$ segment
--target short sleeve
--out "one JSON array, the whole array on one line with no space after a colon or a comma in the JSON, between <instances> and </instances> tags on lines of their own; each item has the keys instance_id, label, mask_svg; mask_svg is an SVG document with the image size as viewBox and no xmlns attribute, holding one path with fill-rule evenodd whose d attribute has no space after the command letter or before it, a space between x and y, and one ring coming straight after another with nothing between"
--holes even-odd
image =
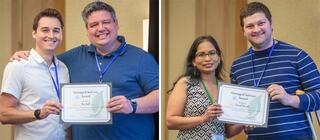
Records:
<instances>
[{"instance_id":1,"label":"short sleeve","mask_svg":"<svg viewBox=\"0 0 320 140\"><path fill-rule=\"evenodd\" d=\"M8 63L5 68L3 75L2 83L1 94L3 93L7 93L12 95L18 99L20 98L23 85L23 81L24 69L23 62L20 62L15 61ZM25 60L20 60L23 61Z\"/></svg>"},{"instance_id":2,"label":"short sleeve","mask_svg":"<svg viewBox=\"0 0 320 140\"><path fill-rule=\"evenodd\" d=\"M159 69L158 65L152 56L148 53L144 53L141 57L140 59L139 66L139 83L140 85L143 89L145 94L147 94L155 90L159 89Z\"/></svg>"}]
</instances>

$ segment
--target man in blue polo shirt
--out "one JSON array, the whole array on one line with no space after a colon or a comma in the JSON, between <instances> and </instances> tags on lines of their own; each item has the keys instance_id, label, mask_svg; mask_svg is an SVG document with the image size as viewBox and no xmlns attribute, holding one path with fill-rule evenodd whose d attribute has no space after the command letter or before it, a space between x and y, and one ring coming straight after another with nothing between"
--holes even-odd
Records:
<instances>
[{"instance_id":1,"label":"man in blue polo shirt","mask_svg":"<svg viewBox=\"0 0 320 140\"><path fill-rule=\"evenodd\" d=\"M69 70L70 74L70 81L73 83L87 83L112 82L112 97L106 106L107 110L113 113L113 121L111 125L78 125L72 126L72 134L74 140L86 140L90 139L95 140L109 139L126 140L132 139L147 140L153 139L154 133L154 122L152 113L158 112L159 108L159 90L158 65L152 56L141 49L126 43L124 36L118 36L118 23L114 9L109 5L103 2L97 1L88 4L81 13L86 26L87 34L88 38L91 43L90 45L82 45L76 48L70 50L57 57L65 63Z\"/></svg>"}]
</instances>

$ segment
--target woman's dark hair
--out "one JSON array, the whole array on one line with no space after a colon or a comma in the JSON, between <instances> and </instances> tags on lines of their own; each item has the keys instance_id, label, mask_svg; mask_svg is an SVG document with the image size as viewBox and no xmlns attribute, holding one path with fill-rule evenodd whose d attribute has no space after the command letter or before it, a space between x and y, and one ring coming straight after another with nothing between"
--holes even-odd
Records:
<instances>
[{"instance_id":1,"label":"woman's dark hair","mask_svg":"<svg viewBox=\"0 0 320 140\"><path fill-rule=\"evenodd\" d=\"M210 42L214 47L215 48L217 53L220 58L220 62L218 66L215 71L215 75L218 80L223 80L222 77L223 77L222 72L221 73L223 67L222 54L221 50L217 42L213 37L209 35L204 35L206 36L201 36L195 39L190 49L189 49L185 64L185 72L174 82L173 87L167 92L171 92L173 89L178 80L182 78L183 77L189 77L192 79L201 79L199 70L195 67L193 65L193 60L195 59L198 46L202 43L206 41Z\"/></svg>"}]
</instances>

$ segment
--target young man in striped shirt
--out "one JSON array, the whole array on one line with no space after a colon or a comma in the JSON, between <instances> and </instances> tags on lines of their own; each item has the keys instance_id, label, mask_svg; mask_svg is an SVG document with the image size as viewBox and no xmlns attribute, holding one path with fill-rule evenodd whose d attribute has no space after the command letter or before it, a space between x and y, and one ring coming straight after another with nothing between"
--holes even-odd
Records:
<instances>
[{"instance_id":1,"label":"young man in striped shirt","mask_svg":"<svg viewBox=\"0 0 320 140\"><path fill-rule=\"evenodd\" d=\"M266 139L271 140L299 140L312 139L312 135L311 130L304 112L308 112L318 110L320 107L320 76L316 65L309 55L302 50L284 42L274 39L272 36L273 27L272 26L271 14L269 10L264 4L257 2L252 2L243 7L240 12L240 21L245 35L252 46L250 49L233 62L231 69L230 79L233 84L266 88L271 99L269 109L268 128L256 128L244 131L248 134L248 140L262 140ZM295 95L296 90L304 90L306 94L300 95Z\"/></svg>"}]
</instances>

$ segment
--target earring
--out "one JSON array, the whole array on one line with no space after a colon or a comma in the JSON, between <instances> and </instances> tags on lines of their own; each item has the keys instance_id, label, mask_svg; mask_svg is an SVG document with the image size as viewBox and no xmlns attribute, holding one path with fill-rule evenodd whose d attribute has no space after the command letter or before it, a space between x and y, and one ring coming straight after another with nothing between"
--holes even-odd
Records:
<instances>
[{"instance_id":1,"label":"earring","mask_svg":"<svg viewBox=\"0 0 320 140\"><path fill-rule=\"evenodd\" d=\"M197 74L197 70L196 66L192 67L194 68L193 72L193 76L196 76Z\"/></svg>"}]
</instances>

